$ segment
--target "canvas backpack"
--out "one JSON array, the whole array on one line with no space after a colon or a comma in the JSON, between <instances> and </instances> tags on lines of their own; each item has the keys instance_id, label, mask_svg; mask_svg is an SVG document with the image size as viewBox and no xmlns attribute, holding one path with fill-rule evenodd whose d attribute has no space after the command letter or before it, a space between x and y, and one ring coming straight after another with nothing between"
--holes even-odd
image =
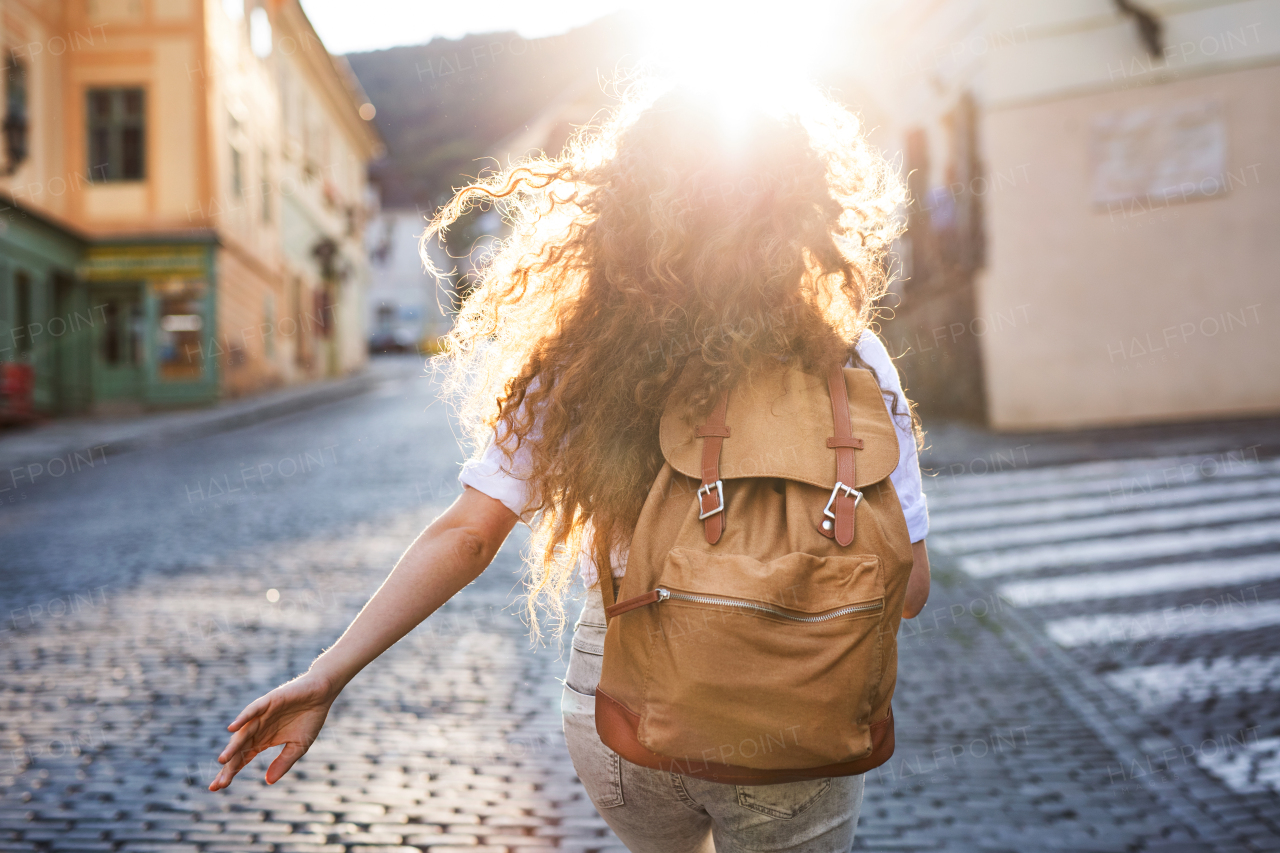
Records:
<instances>
[{"instance_id":1,"label":"canvas backpack","mask_svg":"<svg viewBox=\"0 0 1280 853\"><path fill-rule=\"evenodd\" d=\"M690 408L693 372L686 367L661 418L660 442L665 462L642 507L619 588L608 576L601 585L607 621L601 677L595 696L596 726L603 743L632 763L714 781L765 784L862 773L887 761L895 748L891 701L896 681L896 638L913 558L905 518L889 477L899 461L899 442L876 378L868 370L835 366L822 378L787 367L722 394L704 423L693 424Z\"/></svg>"}]
</instances>

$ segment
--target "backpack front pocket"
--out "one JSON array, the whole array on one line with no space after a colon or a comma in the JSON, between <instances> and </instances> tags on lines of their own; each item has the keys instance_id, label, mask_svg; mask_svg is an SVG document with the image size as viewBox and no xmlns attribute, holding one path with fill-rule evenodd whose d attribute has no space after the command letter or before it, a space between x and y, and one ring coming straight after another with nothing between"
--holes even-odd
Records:
<instances>
[{"instance_id":1,"label":"backpack front pocket","mask_svg":"<svg viewBox=\"0 0 1280 853\"><path fill-rule=\"evenodd\" d=\"M797 552L764 563L742 555L720 555L688 548L672 549L651 597L648 665L637 738L652 751L689 762L710 762L762 769L817 767L864 757L871 749L869 724L882 664L880 629L886 593L879 559L872 555L818 556Z\"/></svg>"}]
</instances>

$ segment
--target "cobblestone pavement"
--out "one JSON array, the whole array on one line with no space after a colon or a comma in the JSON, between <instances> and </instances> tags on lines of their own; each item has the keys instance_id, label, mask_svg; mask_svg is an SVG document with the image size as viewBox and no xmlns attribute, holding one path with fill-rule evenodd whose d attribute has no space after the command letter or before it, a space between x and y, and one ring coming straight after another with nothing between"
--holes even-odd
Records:
<instances>
[{"instance_id":1,"label":"cobblestone pavement","mask_svg":"<svg viewBox=\"0 0 1280 853\"><path fill-rule=\"evenodd\" d=\"M0 851L411 851L620 850L573 776L560 731L558 702L568 643L533 647L513 610L521 542L510 542L488 572L353 682L335 706L321 739L286 778L271 788L260 781L269 758L259 758L226 792L206 792L229 719L249 700L305 668L316 652L334 639L415 534L456 495L457 444L429 381L389 380L363 397L223 435L118 457L0 501ZM969 558L1008 550L945 543L966 533L961 487L977 486L993 507L1010 483L956 478L933 485L941 525L935 589L925 614L902 629L895 757L869 776L856 850L1107 851L1273 850L1276 800L1263 744L1276 735L1265 625L1242 639L1233 632L1202 633L1229 663L1180 672L1173 713L1146 667L1184 661L1187 637L1161 635L1153 644L1112 647L1058 645L1052 623L1092 612L1144 612L1175 598L1125 600L1128 609L1023 603L999 583L1069 574L1060 568L998 577L961 569ZM1241 731L1250 752L1248 773L1208 754L1204 731L1226 744ZM1245 672L1248 685L1204 711L1200 696L1227 673ZM1186 743L1196 751L1153 768L1159 748ZM1274 596L1264 584L1255 607Z\"/></svg>"},{"instance_id":2,"label":"cobblestone pavement","mask_svg":"<svg viewBox=\"0 0 1280 853\"><path fill-rule=\"evenodd\" d=\"M932 550L990 595L1016 643L1047 660L1067 701L1073 701L1117 754L1107 776L1118 787L1145 786L1199 830L1201 837L1245 849L1280 850L1280 459L1266 457L1255 444L1210 452L1079 464L1019 471L1015 454L993 460L987 474L940 478L931 485Z\"/></svg>"}]
</instances>

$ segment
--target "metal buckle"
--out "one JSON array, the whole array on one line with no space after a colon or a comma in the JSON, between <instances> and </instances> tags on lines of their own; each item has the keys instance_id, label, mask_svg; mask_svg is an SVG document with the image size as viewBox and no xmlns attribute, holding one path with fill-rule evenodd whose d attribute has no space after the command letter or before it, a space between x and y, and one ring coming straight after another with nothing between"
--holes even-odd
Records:
<instances>
[{"instance_id":1,"label":"metal buckle","mask_svg":"<svg viewBox=\"0 0 1280 853\"><path fill-rule=\"evenodd\" d=\"M853 496L855 500L855 510L863 497L863 493L851 486L847 486L838 480L834 487L823 511L823 515L834 520L836 514L830 509L842 489L847 496Z\"/></svg>"},{"instance_id":2,"label":"metal buckle","mask_svg":"<svg viewBox=\"0 0 1280 853\"><path fill-rule=\"evenodd\" d=\"M706 484L700 486L696 493L700 511L699 520L703 520L724 510L724 506L723 485L721 480L717 480L714 484L710 485ZM710 511L702 512L702 497L704 493L710 496L712 487L716 490L718 497L718 506Z\"/></svg>"}]
</instances>

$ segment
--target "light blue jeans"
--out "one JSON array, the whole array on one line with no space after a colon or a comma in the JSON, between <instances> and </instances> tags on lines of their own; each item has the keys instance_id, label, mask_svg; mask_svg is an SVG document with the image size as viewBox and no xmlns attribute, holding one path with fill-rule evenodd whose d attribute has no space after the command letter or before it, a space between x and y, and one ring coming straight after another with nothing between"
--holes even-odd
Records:
<instances>
[{"instance_id":1,"label":"light blue jeans","mask_svg":"<svg viewBox=\"0 0 1280 853\"><path fill-rule=\"evenodd\" d=\"M606 621L599 589L592 589L577 622L562 699L564 733L573 765L592 801L619 839L634 853L737 853L741 851L796 851L800 853L844 853L851 850L864 793L864 775L761 786L724 784L643 767L625 760L602 743L595 729L594 692L600 677Z\"/></svg>"}]
</instances>

